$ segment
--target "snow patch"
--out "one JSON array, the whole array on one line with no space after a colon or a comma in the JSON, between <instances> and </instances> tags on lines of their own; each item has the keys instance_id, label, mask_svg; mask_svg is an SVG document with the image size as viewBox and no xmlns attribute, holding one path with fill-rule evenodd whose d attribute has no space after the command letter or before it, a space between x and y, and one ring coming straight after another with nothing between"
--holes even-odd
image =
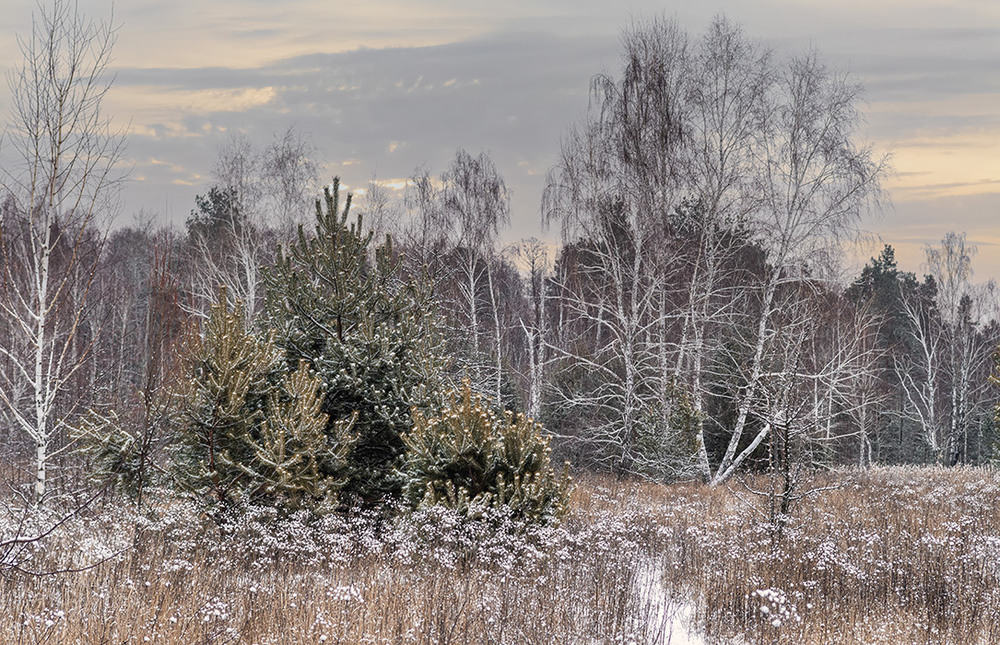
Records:
<instances>
[{"instance_id":1,"label":"snow patch","mask_svg":"<svg viewBox=\"0 0 1000 645\"><path fill-rule=\"evenodd\" d=\"M645 642L666 645L707 645L707 641L698 631L693 604L671 596L664 575L663 567L651 558L643 558L637 567L635 580L636 594L641 610L638 615L645 617L645 624L637 627Z\"/></svg>"}]
</instances>

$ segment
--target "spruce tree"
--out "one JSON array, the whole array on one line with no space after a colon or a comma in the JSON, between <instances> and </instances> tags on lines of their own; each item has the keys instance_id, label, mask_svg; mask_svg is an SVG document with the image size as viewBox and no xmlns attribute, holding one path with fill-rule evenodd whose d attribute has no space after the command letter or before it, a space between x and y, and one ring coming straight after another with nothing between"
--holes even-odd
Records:
<instances>
[{"instance_id":1,"label":"spruce tree","mask_svg":"<svg viewBox=\"0 0 1000 645\"><path fill-rule=\"evenodd\" d=\"M403 482L399 474L404 448L401 436L411 425L411 408L426 408L435 402L443 367L433 327L429 291L399 279L399 261L395 260L390 237L372 251L372 233L363 233L361 216L349 223L351 199L349 194L341 210L339 202L339 182L335 179L316 206L316 226L311 236L300 227L297 240L286 249L279 249L275 263L265 274L267 320L289 366L303 361L321 378L324 388L322 411L329 417L326 433L331 434L335 420L354 416L353 432L357 439L347 459L347 479L345 490L369 503L400 494ZM321 463L321 469L329 473L331 464Z\"/></svg>"}]
</instances>

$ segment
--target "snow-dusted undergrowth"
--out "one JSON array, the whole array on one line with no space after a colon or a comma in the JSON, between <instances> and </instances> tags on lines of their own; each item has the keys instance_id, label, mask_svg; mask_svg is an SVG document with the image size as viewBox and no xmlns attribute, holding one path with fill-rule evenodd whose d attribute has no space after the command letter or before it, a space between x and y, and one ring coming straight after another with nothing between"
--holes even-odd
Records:
<instances>
[{"instance_id":1,"label":"snow-dusted undergrowth","mask_svg":"<svg viewBox=\"0 0 1000 645\"><path fill-rule=\"evenodd\" d=\"M0 581L0 642L313 643L850 643L992 643L1000 638L992 617L1000 613L1000 510L1000 484L995 473L979 470L895 469L824 477L814 484L829 484L834 476L844 485L795 507L781 538L760 519L744 487L660 486L585 478L574 495L574 511L563 527L519 527L502 521L470 522L439 507L387 520L365 512L314 519L302 513L277 522L268 509L252 509L218 527L191 504L163 497L142 515L121 504L92 509L22 556L21 566L41 571L101 563L80 572L38 577L9 572ZM14 514L3 521L0 537L13 531Z\"/></svg>"}]
</instances>

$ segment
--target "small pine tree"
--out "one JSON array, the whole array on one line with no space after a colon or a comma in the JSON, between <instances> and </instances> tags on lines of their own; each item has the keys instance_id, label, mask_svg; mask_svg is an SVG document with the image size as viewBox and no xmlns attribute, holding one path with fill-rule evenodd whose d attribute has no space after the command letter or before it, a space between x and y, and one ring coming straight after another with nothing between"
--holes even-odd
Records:
<instances>
[{"instance_id":1,"label":"small pine tree","mask_svg":"<svg viewBox=\"0 0 1000 645\"><path fill-rule=\"evenodd\" d=\"M407 479L406 496L414 506L445 505L467 515L478 507L488 507L508 513L514 518L543 523L561 521L569 510L570 481L566 470L559 476L550 464L550 440L540 424L524 416L506 411L501 415L494 413L466 380L461 391L453 393L440 415L429 418L417 409L413 414L413 429L402 437L407 449L405 472Z\"/></svg>"},{"instance_id":2,"label":"small pine tree","mask_svg":"<svg viewBox=\"0 0 1000 645\"><path fill-rule=\"evenodd\" d=\"M275 264L265 273L267 318L290 366L304 360L324 383L322 412L328 415L327 436L334 434L334 420L353 416L355 441L348 457L346 491L370 502L399 494L403 485L398 475L404 448L401 435L411 426L410 408L425 408L435 403L443 367L433 324L429 293L413 284L402 283L389 238L371 254L372 233L362 234L362 217L349 224L350 194L341 210L339 203L339 183L336 179L325 191L323 203L317 201L315 234L308 237L300 227L297 241L279 252ZM324 463L321 470L330 473L330 465Z\"/></svg>"},{"instance_id":3,"label":"small pine tree","mask_svg":"<svg viewBox=\"0 0 1000 645\"><path fill-rule=\"evenodd\" d=\"M245 329L242 303L229 307L224 289L217 304L213 305L202 335L192 335L185 350L189 376L177 400L184 401L173 449L174 477L180 486L209 500L222 509L242 501L280 500L293 507L333 501L346 480L345 459L356 439L350 433L353 417L331 421L320 411L321 383L303 362L293 374L288 374L280 352L270 335L263 340Z\"/></svg>"},{"instance_id":4,"label":"small pine tree","mask_svg":"<svg viewBox=\"0 0 1000 645\"><path fill-rule=\"evenodd\" d=\"M101 411L90 409L70 431L74 442L80 446L79 451L90 460L90 477L102 485L111 485L133 499L137 499L141 488L148 476L142 457L140 438L127 424L123 424L115 410Z\"/></svg>"},{"instance_id":5,"label":"small pine tree","mask_svg":"<svg viewBox=\"0 0 1000 645\"><path fill-rule=\"evenodd\" d=\"M224 288L217 303L212 305L203 335L191 334L184 350L190 376L179 399L185 402L174 454L177 480L184 488L213 499L223 506L232 503L246 484L245 465L254 458L251 438L264 418L268 396L279 380L280 354L270 338L261 341L245 330L242 304L238 302L230 310Z\"/></svg>"},{"instance_id":6,"label":"small pine tree","mask_svg":"<svg viewBox=\"0 0 1000 645\"><path fill-rule=\"evenodd\" d=\"M260 425L259 436L250 436L247 440L254 453L254 459L240 466L268 497L278 497L295 508L319 500L333 501L346 483L348 457L358 437L350 433L357 415L328 424L328 416L321 412L321 380L312 374L304 361L300 361L298 369L283 380L283 387L271 389L268 396L267 414ZM330 474L321 474L321 465ZM332 435L326 435L329 427Z\"/></svg>"},{"instance_id":7,"label":"small pine tree","mask_svg":"<svg viewBox=\"0 0 1000 645\"><path fill-rule=\"evenodd\" d=\"M640 417L632 462L635 469L635 474L657 481L668 482L697 476L698 430L700 420L689 396L682 390L672 384L668 387L666 399L658 402L658 407L646 410Z\"/></svg>"}]
</instances>

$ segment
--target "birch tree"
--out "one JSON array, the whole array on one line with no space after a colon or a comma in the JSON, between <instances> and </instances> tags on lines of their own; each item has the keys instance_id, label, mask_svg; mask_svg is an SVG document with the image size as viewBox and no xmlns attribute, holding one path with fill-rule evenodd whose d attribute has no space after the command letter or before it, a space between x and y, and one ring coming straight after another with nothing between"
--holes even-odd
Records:
<instances>
[{"instance_id":1,"label":"birch tree","mask_svg":"<svg viewBox=\"0 0 1000 645\"><path fill-rule=\"evenodd\" d=\"M742 248L740 232L746 230L748 218L760 204L759 146L766 116L767 94L775 78L770 51L747 38L738 26L720 16L707 29L692 60L692 75L699 80L691 84L689 92L690 182L694 202L681 210L679 224L693 244L685 245L687 251L684 261L690 273L686 301L680 313L683 323L674 373L688 386L698 422L698 475L706 482L711 476L704 432L707 393L706 370L710 369L712 354L717 353L720 334L711 333L728 324L738 298L736 291L744 280L733 271Z\"/></svg>"},{"instance_id":2,"label":"birch tree","mask_svg":"<svg viewBox=\"0 0 1000 645\"><path fill-rule=\"evenodd\" d=\"M619 472L633 471L636 443L650 410L666 410L663 395L667 382L664 328L667 323L668 218L679 201L677 192L684 169L681 156L688 39L673 21L655 21L647 26L638 25L624 35L625 61L620 80L608 75L597 76L592 83L593 110L587 120L564 136L559 163L550 171L543 203L544 222L560 224L566 246L561 257L560 305L569 317L566 323L585 336L586 342L572 341L548 346L572 372L553 391L558 406L576 410L587 422L582 435L576 435L592 459ZM575 368L588 372L584 375L570 375Z\"/></svg>"},{"instance_id":3,"label":"birch tree","mask_svg":"<svg viewBox=\"0 0 1000 645\"><path fill-rule=\"evenodd\" d=\"M749 416L764 379L769 345L776 337L773 324L784 304L778 296L781 287L824 272L826 259L837 255L845 239L850 239L867 209L878 204L887 159L854 142L855 132L862 118L857 106L862 87L824 66L814 51L788 61L770 95L771 105L767 108L762 155L765 203L754 214L753 228L766 254L767 276L757 290L759 306L752 336L747 338L751 351L745 382L738 395L737 414L726 450L711 481L718 484L729 478L771 430L772 424L765 422L744 449L740 447Z\"/></svg>"},{"instance_id":4,"label":"birch tree","mask_svg":"<svg viewBox=\"0 0 1000 645\"><path fill-rule=\"evenodd\" d=\"M551 348L568 362L587 365L587 384L574 376L562 393L564 406L585 408L591 439L618 454L618 468L629 470L638 433L657 423L669 428L675 405L690 397L696 427L694 469L703 480L723 483L754 453L774 426L769 397L785 379L809 379L800 367L801 352L787 352L808 339L806 319L788 319L789 314L809 315L809 308L796 306L802 287L828 279L827 258L835 258L867 209L877 204L886 161L853 140L861 117L857 107L861 87L827 69L813 53L778 64L766 49L746 39L737 27L719 18L699 41L693 41L671 21L657 20L635 26L624 36L625 63L620 77L600 76L594 80L591 115L563 139L561 159L550 174L543 209L545 222L560 222L567 249L561 258L560 311L569 311L576 331L588 334L586 343L563 338ZM715 455L707 447L707 425L712 426ZM575 276L564 273L575 264Z\"/></svg>"},{"instance_id":5,"label":"birch tree","mask_svg":"<svg viewBox=\"0 0 1000 645\"><path fill-rule=\"evenodd\" d=\"M938 307L943 322L945 382L948 413L948 424L939 460L951 465L957 462L961 449L961 437L967 435L970 414L971 374L974 368L976 354L973 350L975 343L975 327L978 321L973 319L972 288L970 281L972 274L971 260L977 251L976 246L967 246L965 233L948 232L939 247L925 246L927 269L937 285Z\"/></svg>"},{"instance_id":6,"label":"birch tree","mask_svg":"<svg viewBox=\"0 0 1000 645\"><path fill-rule=\"evenodd\" d=\"M925 247L928 283L934 289L904 294L905 332L912 350L895 358L895 368L906 400L901 414L918 427L925 446L937 462L952 465L963 459L969 460L969 431L981 426L988 409L984 390L990 351L996 343L994 328L986 323L995 311L996 297L994 283L978 286L971 283L972 270L971 261L977 248L966 244L966 235L952 232L945 235L940 245Z\"/></svg>"},{"instance_id":7,"label":"birch tree","mask_svg":"<svg viewBox=\"0 0 1000 645\"><path fill-rule=\"evenodd\" d=\"M941 402L942 368L945 354L943 324L935 302L936 284L932 279L925 282L925 289L904 293L902 301L905 324L904 336L909 350L898 354L893 361L894 372L904 395L904 403L900 413L911 422L916 424L921 438L936 460L940 458L946 420Z\"/></svg>"},{"instance_id":8,"label":"birch tree","mask_svg":"<svg viewBox=\"0 0 1000 645\"><path fill-rule=\"evenodd\" d=\"M315 150L302 135L291 129L262 149L244 134L233 135L219 151L212 173L215 184L206 196L197 198L199 208L188 221L190 254L190 288L195 301L193 312L205 317L221 285L226 285L231 298L243 301L247 316L258 314L262 304L261 292L263 285L260 267L268 262L274 233L287 242L292 241L304 214L308 213L316 194L318 168L313 158Z\"/></svg>"},{"instance_id":9,"label":"birch tree","mask_svg":"<svg viewBox=\"0 0 1000 645\"><path fill-rule=\"evenodd\" d=\"M261 155L246 135L233 135L219 152L212 175L216 183L205 197L197 196L198 212L193 211L188 223L190 255L190 290L193 297L193 313L206 317L221 285L225 285L231 297L244 303L246 314L251 318L258 312L261 281L259 268L265 259L260 227L262 220L260 216L264 191L260 177Z\"/></svg>"},{"instance_id":10,"label":"birch tree","mask_svg":"<svg viewBox=\"0 0 1000 645\"><path fill-rule=\"evenodd\" d=\"M481 353L481 328L492 328L492 366L486 371L497 406L503 407L501 390L503 374L502 349L504 331L501 326L494 267L497 237L510 220L510 195L503 178L490 157L484 152L475 157L460 148L449 167L441 177L443 188L441 197L443 213L453 234L456 259L456 272L455 285L460 298L456 308L463 313L472 364L479 362ZM481 311L483 295L486 301L486 314L492 320L484 320Z\"/></svg>"},{"instance_id":11,"label":"birch tree","mask_svg":"<svg viewBox=\"0 0 1000 645\"><path fill-rule=\"evenodd\" d=\"M3 188L12 201L16 221L6 220L0 225L4 291L0 313L17 337L16 345L0 348L14 370L4 378L28 383L26 402L15 398L10 387L0 387L0 400L35 446L35 498L40 503L46 495L55 437L64 427L72 411L59 405L71 378L84 363L89 343L81 345L81 324L97 260L94 254L84 257L81 245L91 228L104 226L103 216L110 214L122 176L118 165L123 153L123 139L100 108L113 80L108 73L116 31L109 23L90 19L80 13L76 4L57 0L48 8L41 8L34 18L31 35L19 40L23 63L9 78L13 99L5 141L17 159L3 174Z\"/></svg>"},{"instance_id":12,"label":"birch tree","mask_svg":"<svg viewBox=\"0 0 1000 645\"><path fill-rule=\"evenodd\" d=\"M291 127L280 135L276 135L271 143L263 150L260 173L263 186L263 209L272 225L276 227L280 238L286 243L291 243L299 226L310 223L309 217L316 195L321 192L319 177L318 151L304 134Z\"/></svg>"},{"instance_id":13,"label":"birch tree","mask_svg":"<svg viewBox=\"0 0 1000 645\"><path fill-rule=\"evenodd\" d=\"M425 271L434 282L443 278L443 257L447 246L448 224L442 206L441 191L427 169L417 167L408 179L404 193L403 201L404 221L401 226L401 246L406 249L403 255L405 271L411 276L418 276Z\"/></svg>"},{"instance_id":14,"label":"birch tree","mask_svg":"<svg viewBox=\"0 0 1000 645\"><path fill-rule=\"evenodd\" d=\"M527 386L528 386L527 407L528 416L536 419L540 417L541 411L542 393L545 381L545 368L550 360L544 340L549 336L549 330L547 314L547 284L551 277L551 266L548 246L536 238L524 240L515 248L515 254L528 273L529 303L530 310L522 313L519 319L519 325L525 337L528 363Z\"/></svg>"}]
</instances>

